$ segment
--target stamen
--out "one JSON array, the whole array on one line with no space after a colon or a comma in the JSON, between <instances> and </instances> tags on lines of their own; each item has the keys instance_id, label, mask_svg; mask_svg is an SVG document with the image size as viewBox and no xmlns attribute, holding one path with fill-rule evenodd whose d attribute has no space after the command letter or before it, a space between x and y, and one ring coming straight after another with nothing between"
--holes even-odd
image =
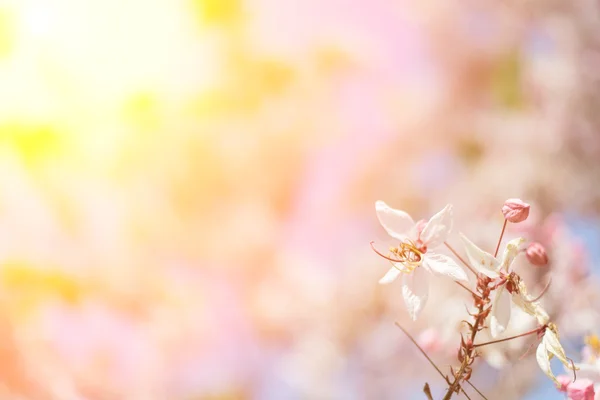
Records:
<instances>
[{"instance_id":1,"label":"stamen","mask_svg":"<svg viewBox=\"0 0 600 400\"><path fill-rule=\"evenodd\" d=\"M370 244L373 250L381 257L393 263L400 263L408 270L404 270L393 264L392 265L400 271L403 272L410 273L420 265L423 253L411 242L401 242L398 248L394 248L390 251L399 258L393 258L389 256L385 255L375 248L373 240Z\"/></svg>"},{"instance_id":2,"label":"stamen","mask_svg":"<svg viewBox=\"0 0 600 400\"><path fill-rule=\"evenodd\" d=\"M374 241L371 241L370 244L374 252L383 258L392 262L396 262L401 263L404 261L391 258L385 255L376 249L374 245Z\"/></svg>"}]
</instances>

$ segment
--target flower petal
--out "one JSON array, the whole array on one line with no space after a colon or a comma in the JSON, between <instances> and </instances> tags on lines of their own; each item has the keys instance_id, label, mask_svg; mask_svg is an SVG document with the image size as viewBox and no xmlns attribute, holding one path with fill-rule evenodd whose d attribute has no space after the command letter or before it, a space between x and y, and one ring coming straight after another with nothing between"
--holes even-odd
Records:
<instances>
[{"instance_id":1,"label":"flower petal","mask_svg":"<svg viewBox=\"0 0 600 400\"><path fill-rule=\"evenodd\" d=\"M519 250L519 246L526 240L522 238L517 238L508 242L505 248L502 259L501 267L508 271L511 265L515 258L518 254Z\"/></svg>"},{"instance_id":2,"label":"flower petal","mask_svg":"<svg viewBox=\"0 0 600 400\"><path fill-rule=\"evenodd\" d=\"M550 318L547 312L536 302L535 304L534 302L535 310L535 316L537 319L539 325L543 325L547 324L550 320Z\"/></svg>"},{"instance_id":3,"label":"flower petal","mask_svg":"<svg viewBox=\"0 0 600 400\"><path fill-rule=\"evenodd\" d=\"M532 316L538 316L538 310L542 308L540 307L538 302L532 302L528 301L529 297L520 292L521 293L514 293L512 296L512 301L523 311L528 314ZM548 321L545 321L543 324Z\"/></svg>"},{"instance_id":4,"label":"flower petal","mask_svg":"<svg viewBox=\"0 0 600 400\"><path fill-rule=\"evenodd\" d=\"M468 279L464 270L451 258L445 255L441 254L429 252L423 255L423 266L427 268L436 275L440 275L447 276L458 281L467 281Z\"/></svg>"},{"instance_id":5,"label":"flower petal","mask_svg":"<svg viewBox=\"0 0 600 400\"><path fill-rule=\"evenodd\" d=\"M542 342L538 345L536 353L536 359L542 371L549 377L554 381L557 386L560 386L560 384L554 375L551 369L550 362L550 358L547 351L543 339Z\"/></svg>"},{"instance_id":6,"label":"flower petal","mask_svg":"<svg viewBox=\"0 0 600 400\"><path fill-rule=\"evenodd\" d=\"M381 224L390 236L391 236L398 240L402 241L407 239L410 231L411 231L415 224L410 215L403 211L394 209L390 207L382 201L377 201L375 205L376 207L376 214Z\"/></svg>"},{"instance_id":7,"label":"flower petal","mask_svg":"<svg viewBox=\"0 0 600 400\"><path fill-rule=\"evenodd\" d=\"M571 369L572 367L571 363L567 359L567 357L562 346L559 341L558 336L549 328L547 328L544 334L542 341L545 345L546 349L557 357L567 368Z\"/></svg>"},{"instance_id":8,"label":"flower petal","mask_svg":"<svg viewBox=\"0 0 600 400\"><path fill-rule=\"evenodd\" d=\"M479 248L461 233L459 234L464 244L470 264L480 272L491 278L495 278L499 277L498 271L500 264L497 259L490 254L484 251Z\"/></svg>"},{"instance_id":9,"label":"flower petal","mask_svg":"<svg viewBox=\"0 0 600 400\"><path fill-rule=\"evenodd\" d=\"M403 274L403 285L402 290L403 296L409 315L413 321L417 319L418 315L422 310L426 302L428 297L429 277L427 272L421 268L417 268L412 274Z\"/></svg>"},{"instance_id":10,"label":"flower petal","mask_svg":"<svg viewBox=\"0 0 600 400\"><path fill-rule=\"evenodd\" d=\"M528 295L526 286L524 282L520 281L518 285L518 293L514 293L512 296L513 303L526 313L537 318L539 325L543 325L549 322L549 316L545 310L541 306L538 301L530 301L534 298Z\"/></svg>"},{"instance_id":11,"label":"flower petal","mask_svg":"<svg viewBox=\"0 0 600 400\"><path fill-rule=\"evenodd\" d=\"M493 338L505 331L509 322L511 314L511 297L504 284L498 288L494 299L490 316L490 332Z\"/></svg>"},{"instance_id":12,"label":"flower petal","mask_svg":"<svg viewBox=\"0 0 600 400\"><path fill-rule=\"evenodd\" d=\"M444 243L452 229L453 221L453 209L451 204L448 204L439 212L432 217L423 229L419 238L430 248L434 248Z\"/></svg>"},{"instance_id":13,"label":"flower petal","mask_svg":"<svg viewBox=\"0 0 600 400\"><path fill-rule=\"evenodd\" d=\"M401 273L401 272L398 268L392 267L379 281L380 284L388 284L394 281Z\"/></svg>"}]
</instances>

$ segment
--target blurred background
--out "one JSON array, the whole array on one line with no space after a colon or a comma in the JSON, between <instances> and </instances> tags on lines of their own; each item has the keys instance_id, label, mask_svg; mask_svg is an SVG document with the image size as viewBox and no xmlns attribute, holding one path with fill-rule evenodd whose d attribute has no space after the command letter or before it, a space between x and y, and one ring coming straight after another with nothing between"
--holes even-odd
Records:
<instances>
[{"instance_id":1,"label":"blurred background","mask_svg":"<svg viewBox=\"0 0 600 400\"><path fill-rule=\"evenodd\" d=\"M400 283L377 285L389 265L369 249L371 239L385 246L386 235L375 217L374 202L378 199L423 219L450 203L455 205L455 235L449 240L459 249L459 230L488 251L495 246L503 221L500 209L505 199L517 196L533 205L529 221L508 227L506 239L519 235L543 243L551 254L549 267L516 266L534 294L552 277L553 283L542 301L557 323L568 354L578 362L585 334L600 333L597 273L600 259L600 14L596 0L469 1L347 0L4 0L0 2L0 399L45 400L421 399L425 380L440 398L445 384L393 322L400 321L444 369L456 362L457 331L470 299L446 282L437 280L424 314L415 322L410 321L402 302ZM476 366L472 381L491 399L562 399L550 380L541 374L532 354L520 359L534 339L492 349ZM514 333L526 330L515 316Z\"/></svg>"}]
</instances>

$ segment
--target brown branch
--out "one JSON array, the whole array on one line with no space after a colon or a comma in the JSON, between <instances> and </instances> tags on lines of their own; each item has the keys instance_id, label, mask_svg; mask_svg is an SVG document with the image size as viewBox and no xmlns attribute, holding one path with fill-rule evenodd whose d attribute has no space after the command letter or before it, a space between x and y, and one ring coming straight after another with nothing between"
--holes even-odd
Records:
<instances>
[{"instance_id":1,"label":"brown branch","mask_svg":"<svg viewBox=\"0 0 600 400\"><path fill-rule=\"evenodd\" d=\"M461 366L459 370L454 377L455 379L450 386L448 390L443 399L444 400L450 400L453 394L456 390L456 389L460 387L460 381L464 373L467 366L467 364L466 359L462 362Z\"/></svg>"},{"instance_id":2,"label":"brown branch","mask_svg":"<svg viewBox=\"0 0 600 400\"><path fill-rule=\"evenodd\" d=\"M453 373L454 379L442 400L450 400L454 393L461 391L465 393L460 382L464 380L468 382L471 372L470 366L478 355L473 344L478 332L484 328L485 319L489 313L489 308L485 307L490 301L489 297L492 289L488 288L489 278L482 275L478 275L477 290L480 294L478 297L474 297L474 301L478 312L474 316L475 320L473 324L468 324L471 331L470 338L466 343L461 335L461 348L459 351L459 360L462 362L460 368L456 374Z\"/></svg>"}]
</instances>

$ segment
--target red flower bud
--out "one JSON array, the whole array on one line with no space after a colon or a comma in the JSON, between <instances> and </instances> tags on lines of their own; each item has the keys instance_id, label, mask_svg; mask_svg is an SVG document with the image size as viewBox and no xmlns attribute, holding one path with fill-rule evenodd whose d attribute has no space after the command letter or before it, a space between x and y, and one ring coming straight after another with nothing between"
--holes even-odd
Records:
<instances>
[{"instance_id":1,"label":"red flower bud","mask_svg":"<svg viewBox=\"0 0 600 400\"><path fill-rule=\"evenodd\" d=\"M526 203L519 199L507 199L502 208L502 212L506 220L512 223L516 223L524 221L528 218L530 209L530 205Z\"/></svg>"},{"instance_id":2,"label":"red flower bud","mask_svg":"<svg viewBox=\"0 0 600 400\"><path fill-rule=\"evenodd\" d=\"M548 262L548 257L545 248L540 243L534 242L530 243L526 250L526 254L527 258L531 264L539 266L545 266Z\"/></svg>"}]
</instances>

